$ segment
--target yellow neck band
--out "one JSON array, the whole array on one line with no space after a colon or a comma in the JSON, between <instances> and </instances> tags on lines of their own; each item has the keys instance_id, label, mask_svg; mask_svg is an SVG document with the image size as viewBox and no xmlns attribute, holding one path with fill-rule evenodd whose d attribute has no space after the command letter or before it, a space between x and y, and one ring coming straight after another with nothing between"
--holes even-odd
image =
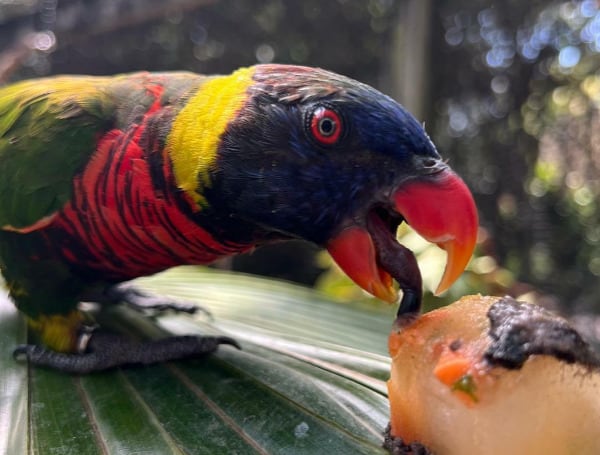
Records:
<instances>
[{"instance_id":1,"label":"yellow neck band","mask_svg":"<svg viewBox=\"0 0 600 455\"><path fill-rule=\"evenodd\" d=\"M221 76L210 79L204 83L183 108L174 120L171 131L168 136L166 145L173 165L175 179L178 187L185 191L197 204L202 205L204 200L200 190L210 184L209 179L209 173L216 160L219 141L228 124L238 113L247 97L247 89L253 82L252 78L255 68L242 68L227 76Z\"/></svg>"}]
</instances>

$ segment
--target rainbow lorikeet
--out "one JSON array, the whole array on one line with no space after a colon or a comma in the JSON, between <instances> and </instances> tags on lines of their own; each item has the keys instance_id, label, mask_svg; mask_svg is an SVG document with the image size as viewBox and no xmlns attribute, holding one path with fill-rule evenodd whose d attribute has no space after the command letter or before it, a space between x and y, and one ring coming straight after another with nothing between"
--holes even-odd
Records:
<instances>
[{"instance_id":1,"label":"rainbow lorikeet","mask_svg":"<svg viewBox=\"0 0 600 455\"><path fill-rule=\"evenodd\" d=\"M448 252L448 263L438 290L443 292L461 274L473 251L478 223L473 198L464 183L442 160L420 124L396 102L367 85L321 69L283 65L257 65L223 76L205 76L189 73L139 73L109 77L65 76L20 82L0 89L0 267L13 300L43 344L22 346L14 352L33 363L80 373L130 363L147 363L213 351L221 343L234 343L228 338L178 337L131 346L119 336L94 344L78 306L79 301L128 302L137 306L154 300L120 283L182 264L204 264L272 242L301 237L322 246L358 285L386 302L398 301L393 278L404 292L399 312L418 312L421 299L421 277L413 254L395 240L396 229L403 220Z\"/></svg>"}]
</instances>

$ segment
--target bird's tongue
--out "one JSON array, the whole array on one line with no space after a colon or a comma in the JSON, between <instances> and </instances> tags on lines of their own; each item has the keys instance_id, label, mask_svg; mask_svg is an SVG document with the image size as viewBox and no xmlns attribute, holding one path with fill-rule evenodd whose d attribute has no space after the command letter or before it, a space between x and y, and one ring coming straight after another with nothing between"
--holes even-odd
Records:
<instances>
[{"instance_id":1,"label":"bird's tongue","mask_svg":"<svg viewBox=\"0 0 600 455\"><path fill-rule=\"evenodd\" d=\"M375 258L379 274L382 278L383 282L388 284L388 288L392 290L392 277L399 285L404 291L413 290L420 295L422 284L422 280L416 259L413 252L398 242L396 236L398 224L389 225L372 210L367 217L367 230L370 235L374 245L376 253ZM397 294L394 300L397 300Z\"/></svg>"},{"instance_id":2,"label":"bird's tongue","mask_svg":"<svg viewBox=\"0 0 600 455\"><path fill-rule=\"evenodd\" d=\"M442 293L458 278L466 266L474 248L478 224L477 212L471 194L463 181L447 168L433 176L420 180L412 180L400 186L391 196L394 208L419 234L447 251L448 255L446 268L436 293ZM392 285L392 278L398 282L406 297L407 292L417 299L411 306L419 306L421 291L421 276L413 253L397 242L395 230L372 210L367 217L366 227L355 224L346 228L326 244L327 248L332 257L350 278L368 292L381 299L392 303L397 301L397 292Z\"/></svg>"}]
</instances>

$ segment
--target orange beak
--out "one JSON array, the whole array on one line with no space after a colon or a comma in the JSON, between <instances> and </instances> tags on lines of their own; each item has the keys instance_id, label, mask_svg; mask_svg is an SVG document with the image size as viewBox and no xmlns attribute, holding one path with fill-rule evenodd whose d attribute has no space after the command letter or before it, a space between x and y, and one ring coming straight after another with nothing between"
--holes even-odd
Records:
<instances>
[{"instance_id":1,"label":"orange beak","mask_svg":"<svg viewBox=\"0 0 600 455\"><path fill-rule=\"evenodd\" d=\"M447 252L447 263L444 273L435 293L440 294L449 288L463 272L474 250L478 226L478 215L472 195L463 181L447 167L438 173L403 183L391 195L389 215L382 218L381 210L370 210L363 226L354 222L327 243L327 248L332 257L350 278L366 291L383 300L393 303L397 300L397 292L394 288L392 278L396 280L405 294L408 290L421 296L421 277L413 254L396 241L396 229L402 218L428 241L435 243Z\"/></svg>"}]
</instances>

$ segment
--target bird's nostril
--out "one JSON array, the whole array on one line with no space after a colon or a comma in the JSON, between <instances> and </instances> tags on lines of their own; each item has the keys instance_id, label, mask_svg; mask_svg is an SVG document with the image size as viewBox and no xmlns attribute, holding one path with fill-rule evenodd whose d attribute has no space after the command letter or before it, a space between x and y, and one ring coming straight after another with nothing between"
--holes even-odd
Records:
<instances>
[{"instance_id":1,"label":"bird's nostril","mask_svg":"<svg viewBox=\"0 0 600 455\"><path fill-rule=\"evenodd\" d=\"M437 160L430 158L428 158L424 160L423 163L425 167L432 167L436 166L437 162Z\"/></svg>"}]
</instances>

